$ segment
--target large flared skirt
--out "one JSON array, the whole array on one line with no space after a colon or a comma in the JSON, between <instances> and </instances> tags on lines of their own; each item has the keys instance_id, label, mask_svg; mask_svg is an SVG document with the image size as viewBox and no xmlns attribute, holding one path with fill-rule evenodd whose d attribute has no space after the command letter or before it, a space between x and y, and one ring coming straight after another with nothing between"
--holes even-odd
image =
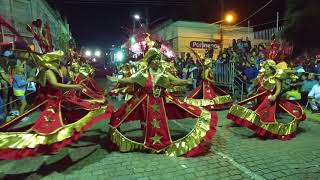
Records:
<instances>
[{"instance_id":1,"label":"large flared skirt","mask_svg":"<svg viewBox=\"0 0 320 180\"><path fill-rule=\"evenodd\" d=\"M250 109L243 106L239 104L234 104L230 109L227 118L233 121L237 124L241 126L246 127L252 130L259 136L263 138L272 139L289 140L295 137L297 133L297 130L301 121L304 121L306 118L305 114L302 108L298 103L294 101L282 100L278 100L275 102L271 102L267 97L271 94L267 91L262 93L253 98L258 98L259 104ZM286 123L279 122L276 118L276 114L280 111L285 112L289 114L290 118L292 118L290 122Z\"/></svg>"},{"instance_id":2,"label":"large flared skirt","mask_svg":"<svg viewBox=\"0 0 320 180\"><path fill-rule=\"evenodd\" d=\"M217 119L217 114L214 112L210 112L200 107L190 105L174 97L167 92L163 92L160 97L155 97L152 95L144 93L138 93L131 99L120 107L117 111L112 114L110 125L111 125L110 134L111 141L116 145L121 152L138 151L147 151L151 152L164 153L171 156L183 156L191 157L199 155L205 152L208 144L210 144L213 137L216 131ZM168 123L169 119L184 119L187 118L196 118L197 122L191 131L183 137L177 140L172 140L170 135ZM140 120L143 131L144 141L143 143L132 140L127 137L118 130L121 124L131 121L136 121Z\"/></svg>"},{"instance_id":3,"label":"large flared skirt","mask_svg":"<svg viewBox=\"0 0 320 180\"><path fill-rule=\"evenodd\" d=\"M107 106L97 109L88 111L79 119L76 120L72 118L80 117L76 114L68 116L71 121L65 125L61 118L61 112L65 111L61 109L57 111L52 108L52 104L48 105L46 100L42 105L46 106L44 107L39 117L33 125L17 129L10 129L20 120L16 119L0 127L1 131L0 134L0 159L10 160L14 160L39 154L46 154L58 151L60 149L78 140L84 132L94 124L104 119L110 118L112 113L113 107L111 106ZM61 106L56 103L57 108ZM26 114L18 118L20 118L21 119ZM33 111L37 109L34 107ZM74 112L80 112L79 110ZM72 111L68 112L72 114ZM26 112L31 113L32 111Z\"/></svg>"}]
</instances>

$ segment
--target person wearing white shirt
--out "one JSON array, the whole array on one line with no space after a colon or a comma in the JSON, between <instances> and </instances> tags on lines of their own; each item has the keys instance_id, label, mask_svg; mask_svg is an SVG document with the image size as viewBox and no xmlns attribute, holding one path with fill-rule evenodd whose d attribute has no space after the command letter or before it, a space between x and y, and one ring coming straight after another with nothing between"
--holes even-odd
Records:
<instances>
[{"instance_id":1,"label":"person wearing white shirt","mask_svg":"<svg viewBox=\"0 0 320 180\"><path fill-rule=\"evenodd\" d=\"M308 96L310 105L311 105L311 108L313 112L318 111L319 111L320 105L320 77L318 77L318 84L314 85L310 92L309 92Z\"/></svg>"}]
</instances>

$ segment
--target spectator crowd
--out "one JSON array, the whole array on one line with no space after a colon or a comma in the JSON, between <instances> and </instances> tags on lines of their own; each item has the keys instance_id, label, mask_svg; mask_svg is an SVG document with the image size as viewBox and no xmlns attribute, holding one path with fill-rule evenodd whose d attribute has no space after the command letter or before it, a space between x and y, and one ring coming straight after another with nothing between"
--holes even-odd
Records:
<instances>
[{"instance_id":1,"label":"spectator crowd","mask_svg":"<svg viewBox=\"0 0 320 180\"><path fill-rule=\"evenodd\" d=\"M251 42L247 37L245 40L241 39L233 40L232 46L225 48L214 59L213 48L207 50L205 56L207 58L211 58L214 63L212 64L224 64L233 63L235 68L235 77L244 83L245 90L248 95L251 95L255 90L253 84L253 80L255 80L260 70L260 64L264 61L271 58L277 62L279 66L294 70L295 74L295 78L288 78L283 85L283 96L289 99L300 101L302 105L307 106L314 112L319 112L320 106L320 54L315 53L311 54L305 54L294 59L289 55L292 51L291 47L282 46L274 40L272 41L271 45L261 43L253 46ZM175 61L176 64L177 74L180 78L184 79L193 78L193 84L192 89L194 89L201 80L201 75L202 67L188 52L185 57L181 54ZM213 71L220 71L217 69L213 68Z\"/></svg>"}]
</instances>

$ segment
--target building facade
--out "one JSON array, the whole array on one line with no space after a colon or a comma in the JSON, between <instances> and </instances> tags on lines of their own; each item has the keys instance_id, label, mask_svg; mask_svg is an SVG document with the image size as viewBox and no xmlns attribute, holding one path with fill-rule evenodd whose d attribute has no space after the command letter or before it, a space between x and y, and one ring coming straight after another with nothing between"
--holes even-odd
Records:
<instances>
[{"instance_id":1,"label":"building facade","mask_svg":"<svg viewBox=\"0 0 320 180\"><path fill-rule=\"evenodd\" d=\"M182 21L178 21L174 22L172 21L168 21L155 28L153 33L160 35L164 40L170 43L175 52L179 54L191 53L190 48L203 55L208 47L213 46L218 51L222 42L224 48L231 46L233 39L239 39L248 37L251 41L253 38L253 28L234 26L229 26L223 25L222 27L218 24L212 24L200 22Z\"/></svg>"},{"instance_id":2,"label":"building facade","mask_svg":"<svg viewBox=\"0 0 320 180\"><path fill-rule=\"evenodd\" d=\"M31 23L33 20L40 19L45 23L47 20L51 28L53 47L56 49L66 50L68 43L72 36L69 25L65 19L61 17L58 11L51 8L49 4L44 0L0 0L0 16L4 17L8 21L9 21L14 28L30 43L35 44L36 50L40 49L37 44L33 38L32 34L26 30L26 25ZM2 27L0 32L1 34L0 41L11 41L12 37L9 31Z\"/></svg>"}]
</instances>

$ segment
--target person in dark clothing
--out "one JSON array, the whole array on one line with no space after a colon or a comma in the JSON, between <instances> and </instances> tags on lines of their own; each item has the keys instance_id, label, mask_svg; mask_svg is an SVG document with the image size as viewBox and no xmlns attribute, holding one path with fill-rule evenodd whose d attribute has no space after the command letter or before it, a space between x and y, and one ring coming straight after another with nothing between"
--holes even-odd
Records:
<instances>
[{"instance_id":1,"label":"person in dark clothing","mask_svg":"<svg viewBox=\"0 0 320 180\"><path fill-rule=\"evenodd\" d=\"M237 41L234 39L232 39L232 48L235 52L236 51L238 50Z\"/></svg>"}]
</instances>

